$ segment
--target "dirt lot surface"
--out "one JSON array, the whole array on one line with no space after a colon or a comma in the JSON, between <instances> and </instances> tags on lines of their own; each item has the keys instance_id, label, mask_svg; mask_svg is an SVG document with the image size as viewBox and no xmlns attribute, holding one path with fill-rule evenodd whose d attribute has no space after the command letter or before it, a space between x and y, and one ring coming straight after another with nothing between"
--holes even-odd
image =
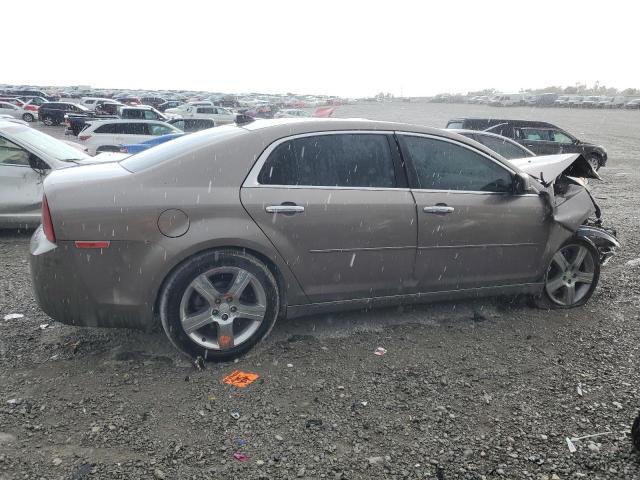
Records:
<instances>
[{"instance_id":1,"label":"dirt lot surface","mask_svg":"<svg viewBox=\"0 0 640 480\"><path fill-rule=\"evenodd\" d=\"M28 267L29 233L0 232L0 479L252 479L256 478L407 479L640 479L640 454L633 453L628 432L640 405L640 285L639 183L640 119L639 112L547 109L497 109L479 106L396 103L340 107L338 116L397 120L437 126L456 116L487 115L548 120L583 138L606 146L610 164L601 171L604 181L592 185L608 223L617 227L624 247L603 271L598 289L588 306L570 311L539 311L522 302L475 301L311 317L278 323L269 339L235 364L210 364L202 372L176 353L163 335L121 330L82 329L55 323L39 310L32 296ZM260 378L245 389L223 384L221 379L235 370L257 373ZM606 435L574 441L577 451L571 454L565 439L601 433ZM25 317L3 321L4 315L20 313ZM384 356L373 355L378 346L388 350ZM42 128L46 131L61 134L62 128Z\"/></svg>"}]
</instances>

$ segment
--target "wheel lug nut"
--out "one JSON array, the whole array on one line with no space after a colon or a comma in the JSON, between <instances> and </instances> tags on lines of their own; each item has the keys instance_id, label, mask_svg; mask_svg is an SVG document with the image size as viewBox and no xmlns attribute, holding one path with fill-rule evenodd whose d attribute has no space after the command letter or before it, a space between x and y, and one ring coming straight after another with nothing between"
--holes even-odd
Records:
<instances>
[{"instance_id":1,"label":"wheel lug nut","mask_svg":"<svg viewBox=\"0 0 640 480\"><path fill-rule=\"evenodd\" d=\"M226 301L229 303L231 303L233 299L231 298L233 297L227 297Z\"/></svg>"},{"instance_id":2,"label":"wheel lug nut","mask_svg":"<svg viewBox=\"0 0 640 480\"><path fill-rule=\"evenodd\" d=\"M218 315L219 311L217 310L213 310L212 313L214 316L217 315Z\"/></svg>"},{"instance_id":3,"label":"wheel lug nut","mask_svg":"<svg viewBox=\"0 0 640 480\"><path fill-rule=\"evenodd\" d=\"M221 302L222 301L218 298L216 298L215 301L216 304L220 304Z\"/></svg>"},{"instance_id":4,"label":"wheel lug nut","mask_svg":"<svg viewBox=\"0 0 640 480\"><path fill-rule=\"evenodd\" d=\"M222 320L226 320L228 319L228 315L227 314L223 314L222 316Z\"/></svg>"},{"instance_id":5,"label":"wheel lug nut","mask_svg":"<svg viewBox=\"0 0 640 480\"><path fill-rule=\"evenodd\" d=\"M237 307L234 306L233 305L230 309L231 312L235 312L237 311Z\"/></svg>"}]
</instances>

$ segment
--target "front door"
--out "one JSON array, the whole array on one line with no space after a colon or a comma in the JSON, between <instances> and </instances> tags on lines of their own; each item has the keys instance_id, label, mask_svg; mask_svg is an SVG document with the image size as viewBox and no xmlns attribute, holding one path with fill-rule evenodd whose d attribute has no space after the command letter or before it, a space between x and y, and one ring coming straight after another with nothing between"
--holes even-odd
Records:
<instances>
[{"instance_id":1,"label":"front door","mask_svg":"<svg viewBox=\"0 0 640 480\"><path fill-rule=\"evenodd\" d=\"M42 183L45 172L37 172L29 166L29 153L18 145L0 136L0 223L9 223L34 222L39 218L43 191Z\"/></svg>"},{"instance_id":2,"label":"front door","mask_svg":"<svg viewBox=\"0 0 640 480\"><path fill-rule=\"evenodd\" d=\"M241 199L244 206L291 268L311 302L358 299L401 294L413 286L411 279L415 259L417 230L415 204L399 165L397 148L393 150L393 136L384 133L337 133L302 135L276 142L261 156L242 188Z\"/></svg>"},{"instance_id":3,"label":"front door","mask_svg":"<svg viewBox=\"0 0 640 480\"><path fill-rule=\"evenodd\" d=\"M549 230L543 199L536 194L513 194L513 172L500 162L469 146L445 138L402 133L399 138L411 175L412 191L416 201L418 218L418 249L415 275L418 281L418 290L422 292L447 291L525 283L539 280L544 269L541 261Z\"/></svg>"}]
</instances>

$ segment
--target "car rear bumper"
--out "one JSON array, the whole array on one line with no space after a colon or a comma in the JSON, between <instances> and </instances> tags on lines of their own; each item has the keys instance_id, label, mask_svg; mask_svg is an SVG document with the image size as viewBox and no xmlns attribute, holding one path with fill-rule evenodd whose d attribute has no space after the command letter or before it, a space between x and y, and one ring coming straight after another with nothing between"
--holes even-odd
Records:
<instances>
[{"instance_id":1,"label":"car rear bumper","mask_svg":"<svg viewBox=\"0 0 640 480\"><path fill-rule=\"evenodd\" d=\"M38 303L42 310L55 320L69 325L100 327L121 327L141 329L151 329L154 323L154 297L149 288L149 282L145 282L140 268L132 272L135 257L142 254L142 249L149 247L140 242L113 242L108 249L77 249L72 241L64 241L53 244L47 240L40 226L32 236L30 246L30 265L33 288Z\"/></svg>"}]
</instances>

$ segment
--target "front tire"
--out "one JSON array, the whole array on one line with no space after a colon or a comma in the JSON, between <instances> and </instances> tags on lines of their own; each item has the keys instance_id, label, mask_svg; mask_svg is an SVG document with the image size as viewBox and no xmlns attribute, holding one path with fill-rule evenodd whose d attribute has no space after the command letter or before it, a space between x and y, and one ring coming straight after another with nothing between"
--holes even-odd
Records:
<instances>
[{"instance_id":1,"label":"front tire","mask_svg":"<svg viewBox=\"0 0 640 480\"><path fill-rule=\"evenodd\" d=\"M225 249L206 252L192 257L179 266L169 277L160 297L160 318L166 334L174 346L191 357L202 356L205 360L218 361L230 361L244 354L267 335L275 323L279 310L279 293L277 283L273 275L265 265L253 256L238 250Z\"/></svg>"},{"instance_id":2,"label":"front tire","mask_svg":"<svg viewBox=\"0 0 640 480\"><path fill-rule=\"evenodd\" d=\"M24 121L29 122L29 123L33 122L35 118L34 117L33 115L29 113L24 113L22 117Z\"/></svg>"},{"instance_id":3,"label":"front tire","mask_svg":"<svg viewBox=\"0 0 640 480\"><path fill-rule=\"evenodd\" d=\"M48 115L45 115L42 120L43 123L47 126L54 126L55 124L55 122L52 116Z\"/></svg>"},{"instance_id":4,"label":"front tire","mask_svg":"<svg viewBox=\"0 0 640 480\"><path fill-rule=\"evenodd\" d=\"M552 256L545 275L543 292L535 300L536 306L545 309L565 309L579 307L587 303L595 290L599 279L600 271L600 265L599 254L596 248L586 241L577 239L572 239L559 248L557 252Z\"/></svg>"}]
</instances>

